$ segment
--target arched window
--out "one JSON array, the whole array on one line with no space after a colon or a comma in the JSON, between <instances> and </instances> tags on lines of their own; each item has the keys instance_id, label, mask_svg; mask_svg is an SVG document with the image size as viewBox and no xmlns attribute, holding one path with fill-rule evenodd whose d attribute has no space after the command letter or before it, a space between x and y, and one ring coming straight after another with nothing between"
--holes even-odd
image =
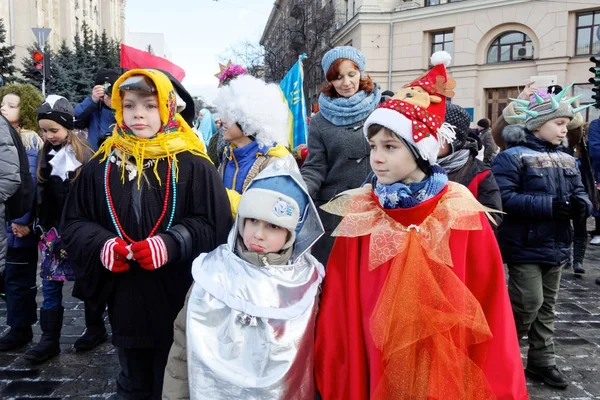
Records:
<instances>
[{"instance_id":1,"label":"arched window","mask_svg":"<svg viewBox=\"0 0 600 400\"><path fill-rule=\"evenodd\" d=\"M531 45L532 43L531 39L524 33L516 31L510 31L502 34L492 43L488 51L487 58L487 63L494 63L516 61L523 59L524 58L516 54L516 49L524 46Z\"/></svg>"}]
</instances>

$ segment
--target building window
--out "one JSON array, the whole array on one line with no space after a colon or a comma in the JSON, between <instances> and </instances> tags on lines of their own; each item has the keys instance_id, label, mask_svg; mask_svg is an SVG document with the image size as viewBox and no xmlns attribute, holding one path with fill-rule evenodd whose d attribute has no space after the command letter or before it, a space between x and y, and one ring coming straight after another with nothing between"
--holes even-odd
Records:
<instances>
[{"instance_id":1,"label":"building window","mask_svg":"<svg viewBox=\"0 0 600 400\"><path fill-rule=\"evenodd\" d=\"M439 5L441 2L441 0L425 0L425 5L426 7L429 6Z\"/></svg>"},{"instance_id":2,"label":"building window","mask_svg":"<svg viewBox=\"0 0 600 400\"><path fill-rule=\"evenodd\" d=\"M505 32L492 43L488 51L487 58L487 63L494 63L516 61L524 59L517 54L515 54L519 48L532 45L531 39L524 33L516 31L509 32Z\"/></svg>"},{"instance_id":3,"label":"building window","mask_svg":"<svg viewBox=\"0 0 600 400\"><path fill-rule=\"evenodd\" d=\"M581 106L596 102L590 97L595 93L592 92L593 84L577 84L573 86L573 96L582 95L579 98L579 104ZM589 107L581 112L584 119L587 122L600 118L600 110L593 107Z\"/></svg>"},{"instance_id":4,"label":"building window","mask_svg":"<svg viewBox=\"0 0 600 400\"><path fill-rule=\"evenodd\" d=\"M431 55L436 52L444 50L453 55L453 31L449 30L445 31L431 33Z\"/></svg>"},{"instance_id":5,"label":"building window","mask_svg":"<svg viewBox=\"0 0 600 400\"><path fill-rule=\"evenodd\" d=\"M576 43L576 55L591 55L600 52L600 10L577 14Z\"/></svg>"}]
</instances>

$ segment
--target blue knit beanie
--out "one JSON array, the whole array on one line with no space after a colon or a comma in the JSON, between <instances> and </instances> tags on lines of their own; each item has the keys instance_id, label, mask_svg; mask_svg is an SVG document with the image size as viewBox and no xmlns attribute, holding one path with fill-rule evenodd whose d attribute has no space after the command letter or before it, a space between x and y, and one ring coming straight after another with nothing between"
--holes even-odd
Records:
<instances>
[{"instance_id":1,"label":"blue knit beanie","mask_svg":"<svg viewBox=\"0 0 600 400\"><path fill-rule=\"evenodd\" d=\"M366 61L365 57L360 51L353 47L349 46L339 46L341 47L336 47L330 50L323 56L322 61L322 66L325 76L333 62L339 59L348 59L354 62L358 67L361 75L364 74L365 63Z\"/></svg>"},{"instance_id":2,"label":"blue knit beanie","mask_svg":"<svg viewBox=\"0 0 600 400\"><path fill-rule=\"evenodd\" d=\"M306 193L290 176L275 176L267 178L254 180L242 195L238 209L238 214L241 219L253 218L265 221L288 229L293 235L293 240L300 231L304 222L304 217L305 211L308 205L308 197ZM241 224L240 230L244 228Z\"/></svg>"}]
</instances>

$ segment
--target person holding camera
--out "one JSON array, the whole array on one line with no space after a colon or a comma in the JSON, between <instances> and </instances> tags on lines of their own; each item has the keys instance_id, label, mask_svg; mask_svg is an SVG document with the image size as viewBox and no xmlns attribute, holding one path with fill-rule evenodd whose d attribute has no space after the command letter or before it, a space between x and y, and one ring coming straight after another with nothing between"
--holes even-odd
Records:
<instances>
[{"instance_id":1,"label":"person holding camera","mask_svg":"<svg viewBox=\"0 0 600 400\"><path fill-rule=\"evenodd\" d=\"M90 146L95 152L106 138L110 136L116 122L111 106L111 100L112 86L120 75L117 71L106 69L100 69L97 74L91 95L75 107L75 127L79 129L87 129L88 133L87 140ZM93 298L85 297L79 281L73 288L73 296L84 300L86 329L82 336L74 343L74 348L79 351L88 351L107 340L107 334L104 322L104 314L106 307L106 299Z\"/></svg>"},{"instance_id":2,"label":"person holding camera","mask_svg":"<svg viewBox=\"0 0 600 400\"><path fill-rule=\"evenodd\" d=\"M112 86L116 80L121 75L117 71L109 69L100 69L97 74L91 94L82 102L75 107L75 128L80 129L88 129L87 141L94 151L98 150L99 146L111 133L116 122L111 105L111 100Z\"/></svg>"}]
</instances>

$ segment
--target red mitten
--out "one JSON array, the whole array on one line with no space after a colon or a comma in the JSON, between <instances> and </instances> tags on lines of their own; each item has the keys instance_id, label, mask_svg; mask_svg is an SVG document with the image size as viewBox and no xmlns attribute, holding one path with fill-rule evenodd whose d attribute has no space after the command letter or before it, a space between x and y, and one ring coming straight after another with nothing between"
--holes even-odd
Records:
<instances>
[{"instance_id":1,"label":"red mitten","mask_svg":"<svg viewBox=\"0 0 600 400\"><path fill-rule=\"evenodd\" d=\"M167 248L163 239L159 236L154 236L131 245L131 250L133 253L133 258L139 263L141 267L147 270L155 270L166 264L168 260Z\"/></svg>"},{"instance_id":2,"label":"red mitten","mask_svg":"<svg viewBox=\"0 0 600 400\"><path fill-rule=\"evenodd\" d=\"M127 262L127 258L129 251L127 243L120 238L116 237L107 241L104 245L101 251L100 256L102 264L110 271L115 273L129 271L129 266Z\"/></svg>"}]
</instances>

